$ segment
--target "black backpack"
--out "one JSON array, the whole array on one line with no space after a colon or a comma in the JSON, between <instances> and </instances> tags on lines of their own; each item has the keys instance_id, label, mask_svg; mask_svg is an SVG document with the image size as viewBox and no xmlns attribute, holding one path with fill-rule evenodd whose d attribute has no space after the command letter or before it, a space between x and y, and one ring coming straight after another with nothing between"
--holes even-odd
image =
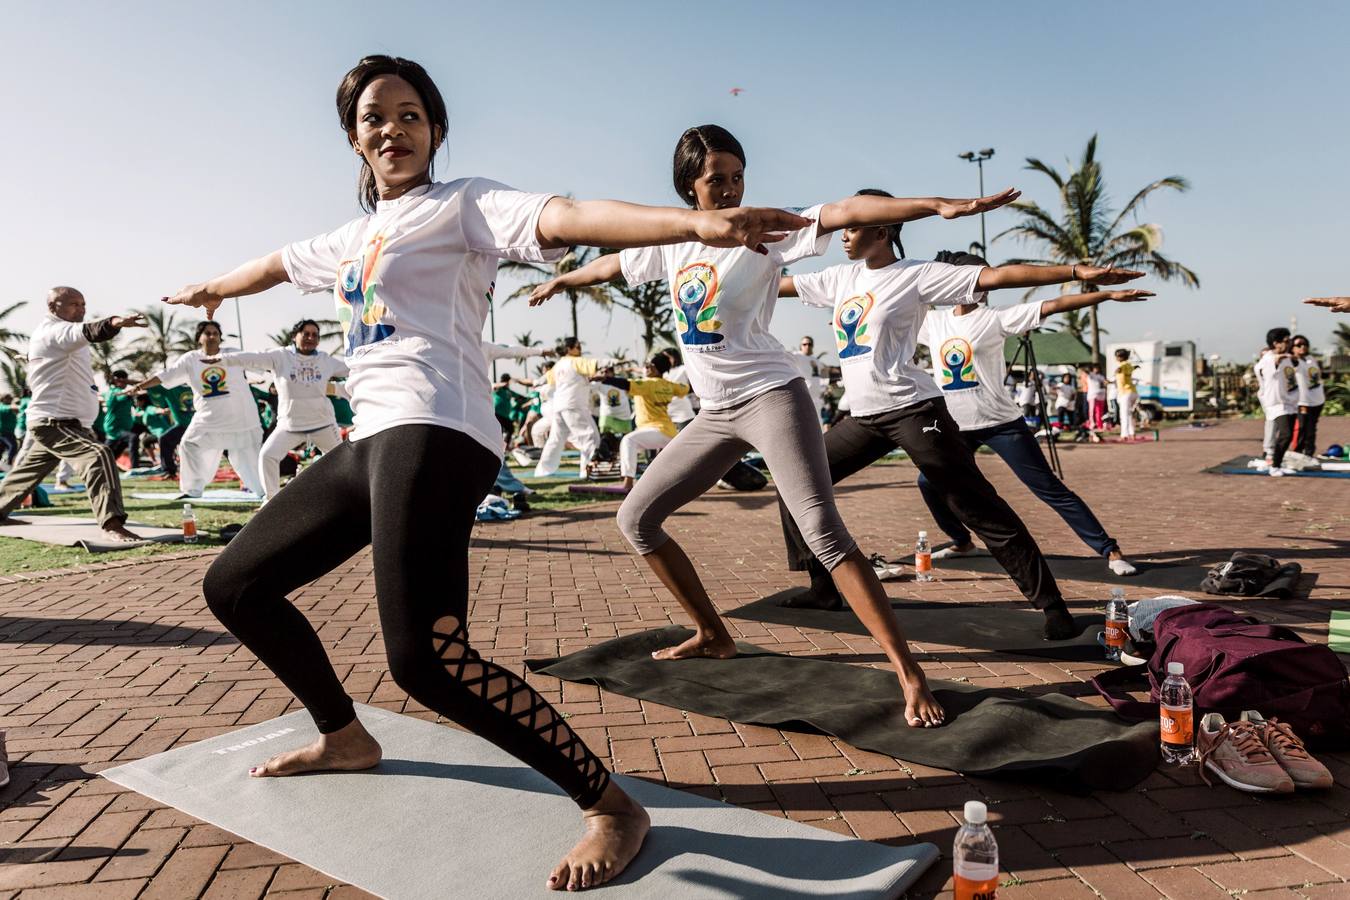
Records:
<instances>
[{"instance_id":1,"label":"black backpack","mask_svg":"<svg viewBox=\"0 0 1350 900\"><path fill-rule=\"evenodd\" d=\"M1287 596L1294 593L1302 570L1301 564L1293 563L1283 564L1268 555L1238 551L1233 553L1229 561L1212 568L1201 582L1201 589L1207 593L1243 596Z\"/></svg>"}]
</instances>

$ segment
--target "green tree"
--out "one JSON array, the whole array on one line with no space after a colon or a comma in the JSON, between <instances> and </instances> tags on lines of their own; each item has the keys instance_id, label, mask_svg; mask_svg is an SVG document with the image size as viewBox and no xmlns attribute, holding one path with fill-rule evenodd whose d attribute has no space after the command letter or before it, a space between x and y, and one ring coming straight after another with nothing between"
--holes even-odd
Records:
<instances>
[{"instance_id":1,"label":"green tree","mask_svg":"<svg viewBox=\"0 0 1350 900\"><path fill-rule=\"evenodd\" d=\"M21 396L28 386L27 377L27 362L22 356L0 356L0 379L15 396Z\"/></svg>"},{"instance_id":2,"label":"green tree","mask_svg":"<svg viewBox=\"0 0 1350 900\"><path fill-rule=\"evenodd\" d=\"M138 338L128 346L123 361L141 374L149 374L163 368L170 358L196 348L193 332L180 318L177 311L166 305L158 304L138 311L147 318L147 328L138 332Z\"/></svg>"},{"instance_id":3,"label":"green tree","mask_svg":"<svg viewBox=\"0 0 1350 900\"><path fill-rule=\"evenodd\" d=\"M1343 322L1338 322L1336 328L1332 335L1333 340L1335 341L1338 353L1345 354L1350 354L1350 325Z\"/></svg>"},{"instance_id":4,"label":"green tree","mask_svg":"<svg viewBox=\"0 0 1350 900\"><path fill-rule=\"evenodd\" d=\"M506 298L505 303L529 295L535 286L580 268L592 261L601 252L591 247L570 247L565 255L557 262L548 267L535 264L512 261L504 261L499 265L502 270L524 273L529 280ZM579 337L578 311L582 302L588 301L603 309L611 309L614 289L610 283L567 289L562 292L569 303L572 329L571 336Z\"/></svg>"},{"instance_id":5,"label":"green tree","mask_svg":"<svg viewBox=\"0 0 1350 900\"><path fill-rule=\"evenodd\" d=\"M1199 278L1190 268L1163 255L1163 230L1159 224L1134 221L1148 196L1159 190L1186 191L1190 186L1184 177L1172 175L1150 183L1138 192L1117 212L1112 213L1101 162L1096 158L1097 136L1092 135L1077 166L1064 175L1036 158L1028 158L1026 168L1046 175L1058 188L1061 208L1059 219L1033 202L1024 200L1013 204L1023 221L995 236L995 241L1008 235L1038 244L1041 257L1012 259L1009 263L1078 264L1141 269L1165 281L1178 281L1189 287L1199 287ZM1090 308L1088 325L1094 358L1101 360L1098 306ZM1080 284L1083 292L1095 291L1095 285Z\"/></svg>"},{"instance_id":6,"label":"green tree","mask_svg":"<svg viewBox=\"0 0 1350 900\"><path fill-rule=\"evenodd\" d=\"M0 311L0 353L12 360L18 360L26 358L26 349L21 345L28 340L29 335L13 330L4 324L5 320L19 309L26 305L27 301L17 301Z\"/></svg>"},{"instance_id":7,"label":"green tree","mask_svg":"<svg viewBox=\"0 0 1350 900\"><path fill-rule=\"evenodd\" d=\"M667 281L641 283L633 288L621 282L613 285L613 304L628 311L641 320L643 328L644 355L650 356L659 340L662 345L678 345L675 331L674 310Z\"/></svg>"}]
</instances>

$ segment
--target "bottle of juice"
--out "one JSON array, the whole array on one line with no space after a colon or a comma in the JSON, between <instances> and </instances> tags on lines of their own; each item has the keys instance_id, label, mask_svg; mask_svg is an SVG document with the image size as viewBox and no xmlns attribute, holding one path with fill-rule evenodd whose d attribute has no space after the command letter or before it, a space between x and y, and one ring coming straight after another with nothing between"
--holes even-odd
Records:
<instances>
[{"instance_id":1,"label":"bottle of juice","mask_svg":"<svg viewBox=\"0 0 1350 900\"><path fill-rule=\"evenodd\" d=\"M915 546L915 577L917 582L930 582L934 580L932 573L932 561L931 546L929 542L927 532L921 530L918 534L918 539Z\"/></svg>"},{"instance_id":2,"label":"bottle of juice","mask_svg":"<svg viewBox=\"0 0 1350 900\"><path fill-rule=\"evenodd\" d=\"M954 892L956 900L995 900L998 883L999 868L997 843L987 823L987 806L981 801L970 801L965 804L964 813L965 822L956 835L953 848Z\"/></svg>"}]
</instances>

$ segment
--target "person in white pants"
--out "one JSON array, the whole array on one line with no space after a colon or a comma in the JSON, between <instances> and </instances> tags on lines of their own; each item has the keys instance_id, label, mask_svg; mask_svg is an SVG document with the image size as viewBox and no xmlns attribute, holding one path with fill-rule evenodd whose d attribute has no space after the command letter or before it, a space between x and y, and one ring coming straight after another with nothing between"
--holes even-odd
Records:
<instances>
[{"instance_id":1,"label":"person in white pants","mask_svg":"<svg viewBox=\"0 0 1350 900\"><path fill-rule=\"evenodd\" d=\"M1114 376L1116 381L1120 431L1120 439L1131 439L1135 436L1134 413L1139 397L1133 378L1135 367L1129 360L1129 351L1122 348L1115 351L1117 365Z\"/></svg>"},{"instance_id":2,"label":"person in white pants","mask_svg":"<svg viewBox=\"0 0 1350 900\"><path fill-rule=\"evenodd\" d=\"M228 452L230 462L245 489L261 497L266 493L258 469L262 432L258 409L248 385L245 370L237 364L221 359L221 328L214 320L204 320L198 323L195 336L199 349L185 353L159 373L127 389L127 393L136 393L158 385L186 384L193 393L194 415L179 446L180 462L180 497L199 497L215 475L223 452Z\"/></svg>"},{"instance_id":3,"label":"person in white pants","mask_svg":"<svg viewBox=\"0 0 1350 900\"><path fill-rule=\"evenodd\" d=\"M328 397L328 386L331 379L348 377L349 371L344 360L319 350L320 328L314 320L304 319L291 328L291 346L256 352L233 351L222 354L221 361L228 365L273 372L278 395L278 417L276 427L262 446L257 458L266 503L280 490L280 464L289 452L299 446L313 445L320 453L328 453L343 441L333 406Z\"/></svg>"},{"instance_id":4,"label":"person in white pants","mask_svg":"<svg viewBox=\"0 0 1350 900\"><path fill-rule=\"evenodd\" d=\"M553 421L535 471L535 477L547 477L558 472L564 448L569 441L580 451L579 478L588 478L591 460L599 448L600 434L590 411L591 394L590 379L600 368L614 364L614 360L600 360L582 356L581 342L573 336L564 341L564 353L549 371L546 379L553 388Z\"/></svg>"},{"instance_id":5,"label":"person in white pants","mask_svg":"<svg viewBox=\"0 0 1350 900\"><path fill-rule=\"evenodd\" d=\"M668 445L678 432L668 410L673 399L687 396L691 390L689 386L671 382L664 377L671 368L670 358L664 353L657 353L646 364L646 378L633 380L608 376L599 380L604 384L627 391L634 402L636 417L636 428L621 439L619 451L623 489L628 492L635 484L639 455L641 451L659 450Z\"/></svg>"}]
</instances>

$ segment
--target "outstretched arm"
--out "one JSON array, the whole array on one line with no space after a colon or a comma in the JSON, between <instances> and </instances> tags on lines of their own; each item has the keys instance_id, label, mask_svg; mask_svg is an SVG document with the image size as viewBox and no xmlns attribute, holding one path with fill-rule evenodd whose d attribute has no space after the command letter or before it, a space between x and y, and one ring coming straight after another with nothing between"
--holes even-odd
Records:
<instances>
[{"instance_id":1,"label":"outstretched arm","mask_svg":"<svg viewBox=\"0 0 1350 900\"><path fill-rule=\"evenodd\" d=\"M188 285L172 296L161 298L164 303L205 308L208 319L213 319L215 311L225 299L256 294L290 280L282 261L282 252L278 250L270 254L254 259L239 266L230 272L203 283Z\"/></svg>"},{"instance_id":2,"label":"outstretched arm","mask_svg":"<svg viewBox=\"0 0 1350 900\"><path fill-rule=\"evenodd\" d=\"M819 232L826 233L849 227L878 226L896 224L936 215L949 219L972 215L996 209L1017 199L1021 192L1011 188L997 194L977 199L919 198L893 198L870 195L858 195L823 205L820 212Z\"/></svg>"},{"instance_id":3,"label":"outstretched arm","mask_svg":"<svg viewBox=\"0 0 1350 900\"><path fill-rule=\"evenodd\" d=\"M156 375L135 384L122 389L121 393L129 396L142 392L159 385L162 383L160 377Z\"/></svg>"},{"instance_id":4,"label":"outstretched arm","mask_svg":"<svg viewBox=\"0 0 1350 900\"><path fill-rule=\"evenodd\" d=\"M586 265L536 286L529 296L529 306L538 306L557 293L573 288L580 288L611 281L621 277L621 266L619 254L613 253L600 256Z\"/></svg>"},{"instance_id":5,"label":"outstretched arm","mask_svg":"<svg viewBox=\"0 0 1350 900\"><path fill-rule=\"evenodd\" d=\"M1152 292L1139 290L1097 292L1074 295L1066 295L1055 299L1042 302L1040 312L1042 320L1058 313L1094 306L1107 301L1130 302L1143 301L1156 295Z\"/></svg>"},{"instance_id":6,"label":"outstretched arm","mask_svg":"<svg viewBox=\"0 0 1350 900\"><path fill-rule=\"evenodd\" d=\"M553 197L542 210L537 227L540 245L548 250L577 245L617 248L627 248L695 241L718 247L744 246L763 253L765 244L781 240L786 233L810 225L809 220L782 210L747 207L718 210L697 210L645 206L612 200L578 201L563 197Z\"/></svg>"},{"instance_id":7,"label":"outstretched arm","mask_svg":"<svg viewBox=\"0 0 1350 900\"><path fill-rule=\"evenodd\" d=\"M1079 264L1046 266L1021 264L982 268L976 284L977 289L983 291L1005 288L1027 288L1077 281L1100 286L1121 284L1140 277L1146 273L1135 270L1117 269L1112 266L1100 267Z\"/></svg>"},{"instance_id":8,"label":"outstretched arm","mask_svg":"<svg viewBox=\"0 0 1350 900\"><path fill-rule=\"evenodd\" d=\"M1334 312L1341 313L1350 313L1350 297L1321 297L1319 298L1308 298L1303 301L1306 304L1328 308Z\"/></svg>"}]
</instances>

